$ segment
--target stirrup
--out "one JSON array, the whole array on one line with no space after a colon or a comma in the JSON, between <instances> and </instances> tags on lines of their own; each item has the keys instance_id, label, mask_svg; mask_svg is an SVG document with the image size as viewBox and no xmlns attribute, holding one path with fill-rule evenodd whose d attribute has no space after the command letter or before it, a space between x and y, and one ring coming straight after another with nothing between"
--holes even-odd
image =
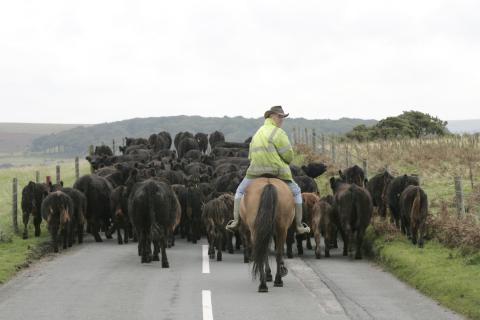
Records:
<instances>
[{"instance_id":1,"label":"stirrup","mask_svg":"<svg viewBox=\"0 0 480 320\"><path fill-rule=\"evenodd\" d=\"M307 224L306 223L302 223L301 226L302 229L300 229L297 225L296 229L296 232L299 234L309 234L311 231Z\"/></svg>"},{"instance_id":2,"label":"stirrup","mask_svg":"<svg viewBox=\"0 0 480 320\"><path fill-rule=\"evenodd\" d=\"M234 233L237 228L239 223L237 221L236 225L232 225L236 222L235 220L231 220L227 223L226 228L226 230L230 232Z\"/></svg>"}]
</instances>

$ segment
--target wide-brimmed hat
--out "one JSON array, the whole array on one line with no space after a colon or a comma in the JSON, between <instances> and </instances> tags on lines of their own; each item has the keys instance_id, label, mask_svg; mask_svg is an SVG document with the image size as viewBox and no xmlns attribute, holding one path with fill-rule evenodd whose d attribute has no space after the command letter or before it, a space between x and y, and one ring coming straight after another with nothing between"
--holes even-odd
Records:
<instances>
[{"instance_id":1,"label":"wide-brimmed hat","mask_svg":"<svg viewBox=\"0 0 480 320\"><path fill-rule=\"evenodd\" d=\"M289 114L285 114L281 106L274 106L272 107L264 113L264 117L265 119L269 117L270 115L275 113L283 117L284 118L289 116Z\"/></svg>"}]
</instances>

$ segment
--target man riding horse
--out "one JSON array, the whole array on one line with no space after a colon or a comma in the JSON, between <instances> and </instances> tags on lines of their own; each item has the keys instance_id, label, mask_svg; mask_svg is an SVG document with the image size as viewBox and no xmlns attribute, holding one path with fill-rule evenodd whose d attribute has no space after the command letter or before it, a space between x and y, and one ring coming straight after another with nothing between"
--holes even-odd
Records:
<instances>
[{"instance_id":1,"label":"man riding horse","mask_svg":"<svg viewBox=\"0 0 480 320\"><path fill-rule=\"evenodd\" d=\"M290 114L285 114L281 106L275 106L264 113L265 122L256 132L251 141L249 151L249 155L250 165L246 173L246 176L239 185L236 191L234 205L234 219L229 222L226 227L228 230L233 232L238 226L240 217L240 203L247 187L251 183L253 179L264 176L275 177L284 181L288 186L293 194L295 206L295 214L296 232L299 234L310 233L310 228L302 223L302 203L301 190L297 184L293 180L289 164L293 160L294 152L287 135L283 129L281 129L284 119Z\"/></svg>"}]
</instances>

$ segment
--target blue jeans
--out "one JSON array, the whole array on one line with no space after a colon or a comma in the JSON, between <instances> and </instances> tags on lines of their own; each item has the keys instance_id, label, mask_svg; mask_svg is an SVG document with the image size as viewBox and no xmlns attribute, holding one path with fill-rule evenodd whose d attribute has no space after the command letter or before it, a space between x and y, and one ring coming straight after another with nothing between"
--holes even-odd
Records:
<instances>
[{"instance_id":1,"label":"blue jeans","mask_svg":"<svg viewBox=\"0 0 480 320\"><path fill-rule=\"evenodd\" d=\"M302 204L301 190L297 183L293 181L285 181L290 189L293 195L295 204ZM248 185L254 180L246 177L244 177L244 178L237 188L235 196L235 199L239 199L242 198Z\"/></svg>"}]
</instances>

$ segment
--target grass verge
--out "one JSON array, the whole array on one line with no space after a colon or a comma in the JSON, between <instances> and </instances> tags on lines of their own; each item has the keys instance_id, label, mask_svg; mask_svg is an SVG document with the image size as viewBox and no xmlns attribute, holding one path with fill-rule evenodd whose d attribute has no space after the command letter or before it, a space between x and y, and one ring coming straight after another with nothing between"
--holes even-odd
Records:
<instances>
[{"instance_id":1,"label":"grass verge","mask_svg":"<svg viewBox=\"0 0 480 320\"><path fill-rule=\"evenodd\" d=\"M42 225L41 237L35 239L33 226L31 218L28 226L29 232L29 239L25 240L21 238L21 234L15 234L12 229L12 180L14 177L18 179L18 222L20 231L23 230L21 205L21 189L31 180L35 181L35 171L40 171L41 181L44 181L44 176L49 175L54 179L55 175L55 168L56 164L49 164L47 165L39 165L20 167L16 167L5 169L0 169L0 283L4 283L20 270L29 266L32 262L50 251L50 238L44 222ZM66 186L72 186L75 180L74 159L64 159L58 162L62 167L62 179ZM89 164L84 159L80 163L80 175L89 173Z\"/></svg>"},{"instance_id":2,"label":"grass verge","mask_svg":"<svg viewBox=\"0 0 480 320\"><path fill-rule=\"evenodd\" d=\"M459 249L448 249L436 241L427 241L423 249L414 246L401 236L387 239L383 236L378 236L370 225L367 231L365 242L365 248L368 254L387 270L403 281L416 288L421 292L460 314L473 319L480 319L480 253L469 255L463 255Z\"/></svg>"}]
</instances>

